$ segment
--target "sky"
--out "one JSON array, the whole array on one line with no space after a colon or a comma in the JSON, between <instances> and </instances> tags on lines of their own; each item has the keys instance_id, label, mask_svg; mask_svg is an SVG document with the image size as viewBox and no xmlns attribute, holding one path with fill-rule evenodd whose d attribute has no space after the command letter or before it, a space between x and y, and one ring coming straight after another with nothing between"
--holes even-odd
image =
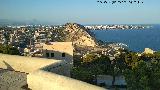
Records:
<instances>
[{"instance_id":1,"label":"sky","mask_svg":"<svg viewBox=\"0 0 160 90\"><path fill-rule=\"evenodd\" d=\"M103 3L96 2L99 0L0 0L0 19L5 19L10 20L21 21L25 22L26 21L31 21L55 24L64 24L68 22L73 22L83 24L160 24L160 0L138 0L144 2L139 4L135 3L132 4L128 3L117 3L113 4L109 3ZM110 2L115 1L119 1L117 0L107 0L106 1ZM101 1L105 1L105 0L101 0ZM118 0L121 1L123 0ZM128 1L130 0L125 0Z\"/></svg>"}]
</instances>

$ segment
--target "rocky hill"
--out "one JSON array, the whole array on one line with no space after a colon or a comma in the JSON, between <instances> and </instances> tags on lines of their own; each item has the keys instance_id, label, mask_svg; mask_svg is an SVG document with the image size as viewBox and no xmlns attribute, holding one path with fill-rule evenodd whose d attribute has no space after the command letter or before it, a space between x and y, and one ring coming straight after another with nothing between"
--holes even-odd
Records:
<instances>
[{"instance_id":1,"label":"rocky hill","mask_svg":"<svg viewBox=\"0 0 160 90\"><path fill-rule=\"evenodd\" d=\"M65 25L65 32L68 32L66 36L66 41L72 41L73 43L73 45L78 46L89 46L93 47L97 46L97 42L96 39L89 34L89 31L85 31L87 30L84 28L85 27L79 24L73 23L68 23L66 24Z\"/></svg>"}]
</instances>

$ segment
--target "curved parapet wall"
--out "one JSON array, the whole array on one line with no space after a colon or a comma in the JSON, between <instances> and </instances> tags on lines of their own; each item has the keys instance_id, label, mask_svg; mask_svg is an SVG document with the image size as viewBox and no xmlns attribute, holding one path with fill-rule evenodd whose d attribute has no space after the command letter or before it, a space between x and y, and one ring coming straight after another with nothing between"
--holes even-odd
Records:
<instances>
[{"instance_id":1,"label":"curved parapet wall","mask_svg":"<svg viewBox=\"0 0 160 90\"><path fill-rule=\"evenodd\" d=\"M23 72L30 73L37 70L41 68L43 68L50 65L55 66L61 63L64 63L60 60L51 59L39 58L28 57L20 56L12 55L0 54L0 68L2 68L12 70L19 71Z\"/></svg>"},{"instance_id":2,"label":"curved parapet wall","mask_svg":"<svg viewBox=\"0 0 160 90\"><path fill-rule=\"evenodd\" d=\"M104 88L98 87L84 82L67 77L65 77L70 75L70 64L66 63L65 61L59 60L50 59L38 58L25 57L21 56L10 55L0 54L0 68L1 68L18 71L22 72L29 73L27 76L27 83L29 88L33 90L105 90Z\"/></svg>"},{"instance_id":3,"label":"curved parapet wall","mask_svg":"<svg viewBox=\"0 0 160 90\"><path fill-rule=\"evenodd\" d=\"M56 74L47 72L45 71L40 70L38 71L37 71L28 75L27 78L27 82L29 82L28 84L30 88L32 88L34 90L106 90L103 88L99 87L83 82L78 80L72 79L71 78Z\"/></svg>"}]
</instances>

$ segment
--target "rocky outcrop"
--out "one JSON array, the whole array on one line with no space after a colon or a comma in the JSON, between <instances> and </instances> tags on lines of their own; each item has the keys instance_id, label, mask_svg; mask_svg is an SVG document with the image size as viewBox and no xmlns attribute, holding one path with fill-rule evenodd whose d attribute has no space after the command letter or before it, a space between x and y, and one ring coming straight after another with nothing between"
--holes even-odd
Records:
<instances>
[{"instance_id":1,"label":"rocky outcrop","mask_svg":"<svg viewBox=\"0 0 160 90\"><path fill-rule=\"evenodd\" d=\"M66 24L65 25L65 31L69 32L68 33L66 39L66 41L72 41L73 43L73 45L78 46L89 46L93 47L97 46L97 43L95 38L93 37L88 33L90 31L86 31L85 27L79 24L73 23L68 23Z\"/></svg>"}]
</instances>

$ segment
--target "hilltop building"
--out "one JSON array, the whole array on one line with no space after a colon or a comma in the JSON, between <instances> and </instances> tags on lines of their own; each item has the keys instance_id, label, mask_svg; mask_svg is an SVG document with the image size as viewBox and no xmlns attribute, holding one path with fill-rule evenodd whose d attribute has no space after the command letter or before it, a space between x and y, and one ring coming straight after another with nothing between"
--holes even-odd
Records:
<instances>
[{"instance_id":1,"label":"hilltop building","mask_svg":"<svg viewBox=\"0 0 160 90\"><path fill-rule=\"evenodd\" d=\"M44 58L53 59L63 60L71 64L73 64L73 49L72 42L50 42L42 44L42 49L43 47L42 51L43 55Z\"/></svg>"},{"instance_id":2,"label":"hilltop building","mask_svg":"<svg viewBox=\"0 0 160 90\"><path fill-rule=\"evenodd\" d=\"M149 54L154 54L155 50L154 52L153 50L149 48L145 48L144 52L142 53Z\"/></svg>"}]
</instances>

